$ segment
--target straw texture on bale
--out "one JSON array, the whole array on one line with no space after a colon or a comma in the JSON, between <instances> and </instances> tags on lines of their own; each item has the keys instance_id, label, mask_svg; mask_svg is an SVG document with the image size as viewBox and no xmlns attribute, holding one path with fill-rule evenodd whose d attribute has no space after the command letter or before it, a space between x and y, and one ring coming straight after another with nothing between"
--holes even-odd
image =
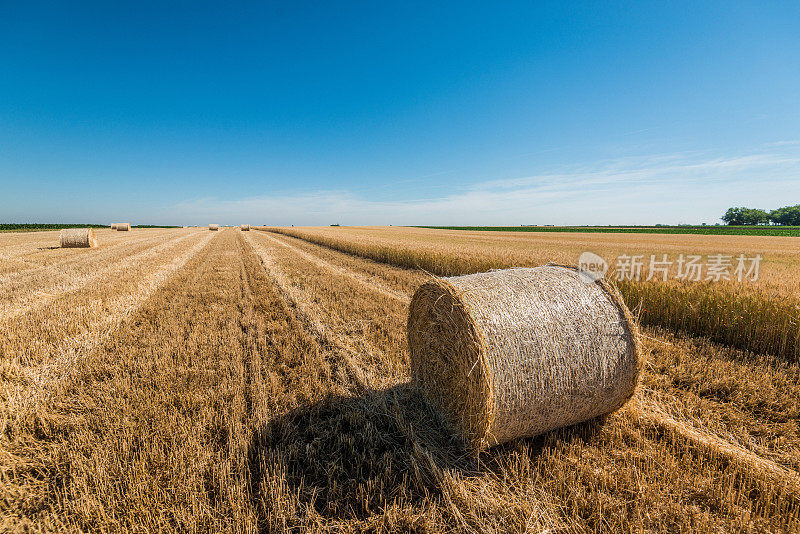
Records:
<instances>
[{"instance_id":1,"label":"straw texture on bale","mask_svg":"<svg viewBox=\"0 0 800 534\"><path fill-rule=\"evenodd\" d=\"M60 246L63 248L90 248L97 247L98 243L93 229L89 228L84 228L80 229L62 229L60 232Z\"/></svg>"},{"instance_id":2,"label":"straw texture on bale","mask_svg":"<svg viewBox=\"0 0 800 534\"><path fill-rule=\"evenodd\" d=\"M121 231L130 231L130 223L117 223L116 226L116 230Z\"/></svg>"},{"instance_id":3,"label":"straw texture on bale","mask_svg":"<svg viewBox=\"0 0 800 534\"><path fill-rule=\"evenodd\" d=\"M548 265L534 268L519 268L434 280L421 286L411 301L408 324L408 337L414 381L472 448L483 449L520 437L533 436L558 428L590 420L618 409L633 395L640 372L640 352L635 321L616 290L603 280L584 280L575 268Z\"/></svg>"},{"instance_id":4,"label":"straw texture on bale","mask_svg":"<svg viewBox=\"0 0 800 534\"><path fill-rule=\"evenodd\" d=\"M118 223L111 223L111 227L110 225L111 230L116 230L118 225Z\"/></svg>"},{"instance_id":5,"label":"straw texture on bale","mask_svg":"<svg viewBox=\"0 0 800 534\"><path fill-rule=\"evenodd\" d=\"M218 231L219 229L219 225L217 224L210 224L209 226L209 230L212 231Z\"/></svg>"},{"instance_id":6,"label":"straw texture on bale","mask_svg":"<svg viewBox=\"0 0 800 534\"><path fill-rule=\"evenodd\" d=\"M241 226L240 224L240 229L243 231L250 231L250 225L248 224L242 224Z\"/></svg>"}]
</instances>

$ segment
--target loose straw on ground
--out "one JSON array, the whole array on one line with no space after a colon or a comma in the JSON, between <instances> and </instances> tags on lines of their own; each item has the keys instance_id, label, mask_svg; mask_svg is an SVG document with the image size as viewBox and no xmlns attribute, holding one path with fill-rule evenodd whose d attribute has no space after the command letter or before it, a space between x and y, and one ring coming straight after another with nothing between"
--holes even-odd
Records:
<instances>
[{"instance_id":1,"label":"loose straw on ground","mask_svg":"<svg viewBox=\"0 0 800 534\"><path fill-rule=\"evenodd\" d=\"M713 456L723 457L747 471L778 488L785 489L796 495L800 495L800 474L793 471L769 459L763 457L738 445L729 442L713 434L698 429L686 422L677 420L666 413L661 406L654 402L637 395L624 409L628 413L642 424L658 428L667 434L679 437L691 444L699 450Z\"/></svg>"}]
</instances>

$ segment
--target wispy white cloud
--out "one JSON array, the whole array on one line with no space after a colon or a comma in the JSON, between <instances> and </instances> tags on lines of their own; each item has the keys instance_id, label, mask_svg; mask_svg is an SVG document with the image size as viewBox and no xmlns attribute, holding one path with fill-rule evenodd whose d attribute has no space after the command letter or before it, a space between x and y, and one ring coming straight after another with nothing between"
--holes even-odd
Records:
<instances>
[{"instance_id":1,"label":"wispy white cloud","mask_svg":"<svg viewBox=\"0 0 800 534\"><path fill-rule=\"evenodd\" d=\"M769 143L768 143L764 146L770 147L774 147L791 146L800 145L800 140L784 140L775 142Z\"/></svg>"},{"instance_id":2,"label":"wispy white cloud","mask_svg":"<svg viewBox=\"0 0 800 534\"><path fill-rule=\"evenodd\" d=\"M768 151L726 157L697 153L662 154L605 161L595 164L513 179L489 180L467 185L453 194L430 198L391 201L370 199L362 193L334 190L276 196L266 195L240 199L201 198L184 201L170 208L171 214L184 220L232 222L248 221L258 224L288 225L365 224L634 224L715 222L728 206L748 205L770 208L800 201L800 152L800 145L786 144Z\"/></svg>"}]
</instances>

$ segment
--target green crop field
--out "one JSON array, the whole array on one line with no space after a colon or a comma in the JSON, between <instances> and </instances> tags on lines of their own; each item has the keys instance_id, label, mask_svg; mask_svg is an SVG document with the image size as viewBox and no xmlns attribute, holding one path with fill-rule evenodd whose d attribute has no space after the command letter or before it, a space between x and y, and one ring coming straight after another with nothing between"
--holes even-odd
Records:
<instances>
[{"instance_id":1,"label":"green crop field","mask_svg":"<svg viewBox=\"0 0 800 534\"><path fill-rule=\"evenodd\" d=\"M2 223L0 226L0 232L19 232L38 231L57 230L67 228L108 228L110 225L92 224L70 224L48 223ZM140 225L135 225L131 228L179 228L176 226L141 225Z\"/></svg>"},{"instance_id":2,"label":"green crop field","mask_svg":"<svg viewBox=\"0 0 800 534\"><path fill-rule=\"evenodd\" d=\"M89 227L94 228L104 228L109 226L107 225L91 224L69 224L47 223L2 223L0 226L0 232L12 232L35 231L55 230L67 228L85 228Z\"/></svg>"},{"instance_id":3,"label":"green crop field","mask_svg":"<svg viewBox=\"0 0 800 534\"><path fill-rule=\"evenodd\" d=\"M787 236L796 237L800 236L800 226L616 226L612 227L594 226L415 226L419 228L425 228L449 230L488 231L523 232L563 232L596 233L643 233L676 234L734 235L771 236Z\"/></svg>"}]
</instances>

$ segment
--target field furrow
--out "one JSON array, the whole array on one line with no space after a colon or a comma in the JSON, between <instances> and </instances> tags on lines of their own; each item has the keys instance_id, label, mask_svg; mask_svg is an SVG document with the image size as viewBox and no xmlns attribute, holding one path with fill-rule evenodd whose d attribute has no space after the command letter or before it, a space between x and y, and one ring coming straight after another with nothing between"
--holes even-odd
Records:
<instances>
[{"instance_id":1,"label":"field furrow","mask_svg":"<svg viewBox=\"0 0 800 534\"><path fill-rule=\"evenodd\" d=\"M60 249L59 230L50 232L4 233L0 235L0 283L4 284L12 281L21 280L15 284L22 287L58 276L68 275L72 273L81 274L92 263L86 261L86 251L79 249ZM120 257L162 240L165 230L146 229L130 232L119 232L108 230L95 230L100 246L91 252L95 261L103 261L107 258ZM186 231L168 230L170 234L180 234Z\"/></svg>"},{"instance_id":2,"label":"field furrow","mask_svg":"<svg viewBox=\"0 0 800 534\"><path fill-rule=\"evenodd\" d=\"M194 234L188 241L170 242L169 246L159 249L160 254L148 257L146 261L134 262L121 271L113 269L106 272L106 279L74 295L66 294L49 300L48 306L39 306L23 316L2 319L3 335L0 339L0 352L3 356L1 364L4 381L4 417L10 420L20 417L24 418L58 386L59 382L68 375L73 366L105 338L109 336L119 324L160 288L167 279L209 242L211 235Z\"/></svg>"},{"instance_id":3,"label":"field furrow","mask_svg":"<svg viewBox=\"0 0 800 534\"><path fill-rule=\"evenodd\" d=\"M295 252L300 255L305 259L335 274L345 276L361 283L376 292L381 293L395 299L407 304L410 302L410 296L406 294L398 292L384 285L382 281L373 276L366 275L356 270L338 266L325 260L318 256L304 251L296 246L267 234L259 234L265 236L274 242Z\"/></svg>"},{"instance_id":4,"label":"field furrow","mask_svg":"<svg viewBox=\"0 0 800 534\"><path fill-rule=\"evenodd\" d=\"M379 387L380 376L391 377L394 383L403 379L405 370L404 315L409 299L399 299L397 293L374 281L365 285L363 277L358 273L321 260L309 261L308 254L290 247L266 234L255 234L246 236L278 284L307 319L314 331L329 342L344 349L353 373L365 380L365 385L372 388ZM354 287L372 297L372 302L366 308L362 300L353 298ZM323 305L334 302L339 304L335 310ZM385 373L386 366L393 366L395 372Z\"/></svg>"},{"instance_id":5,"label":"field furrow","mask_svg":"<svg viewBox=\"0 0 800 534\"><path fill-rule=\"evenodd\" d=\"M92 283L100 283L110 275L118 276L136 267L140 263L150 259L181 242L197 237L197 232L180 231L167 236L148 236L115 248L113 254L95 255L93 251L84 252L79 266L70 266L58 265L37 269L34 276L19 276L13 280L0 281L0 287L4 296L0 310L0 321L10 319L46 305L52 300L72 291L79 290ZM33 274L25 271L25 275Z\"/></svg>"}]
</instances>

